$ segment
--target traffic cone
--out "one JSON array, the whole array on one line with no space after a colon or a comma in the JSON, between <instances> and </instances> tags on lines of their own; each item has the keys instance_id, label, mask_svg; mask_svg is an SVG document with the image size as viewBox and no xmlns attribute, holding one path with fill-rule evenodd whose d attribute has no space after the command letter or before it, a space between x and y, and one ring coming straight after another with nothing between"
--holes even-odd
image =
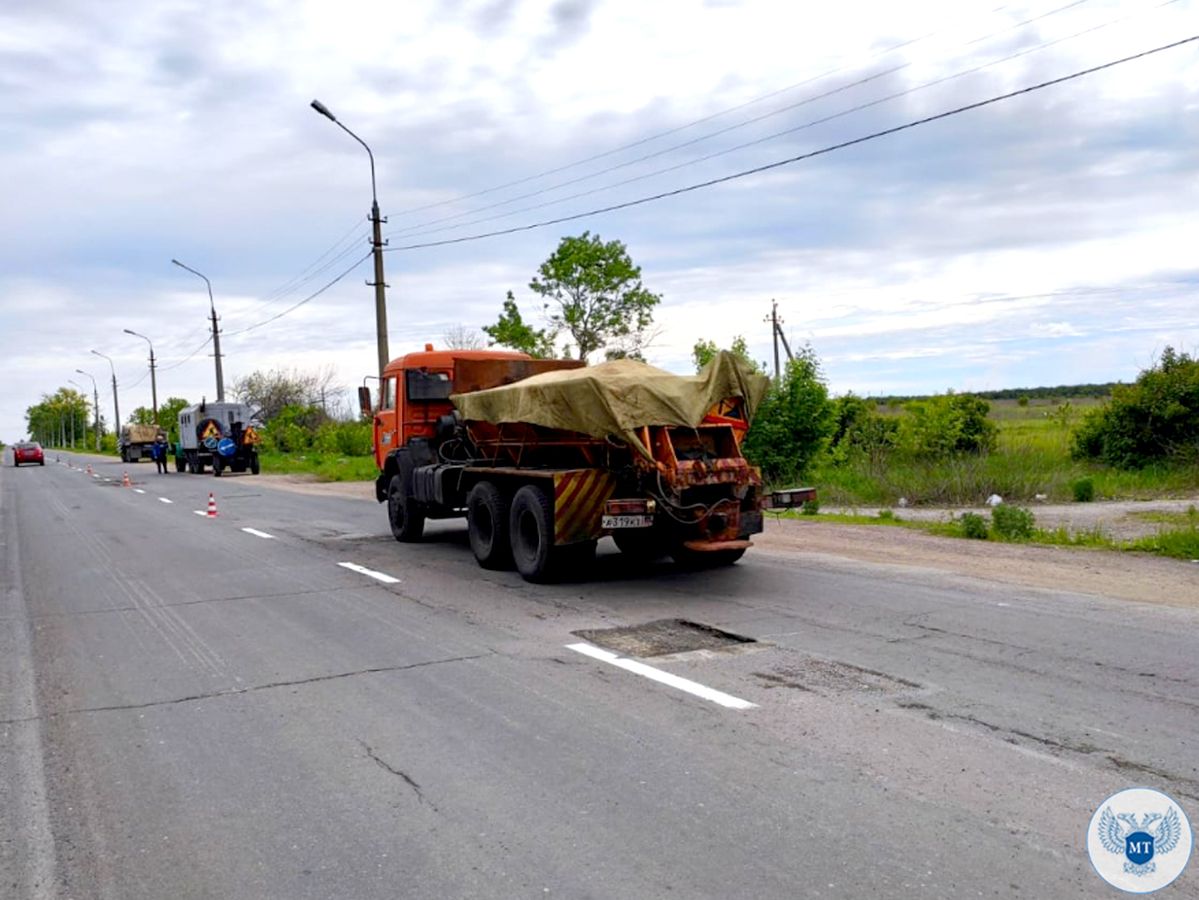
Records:
<instances>
[{"instance_id":1,"label":"traffic cone","mask_svg":"<svg viewBox=\"0 0 1199 900\"><path fill-rule=\"evenodd\" d=\"M123 475L122 486L125 487L131 487L131 481L126 470Z\"/></svg>"},{"instance_id":2,"label":"traffic cone","mask_svg":"<svg viewBox=\"0 0 1199 900\"><path fill-rule=\"evenodd\" d=\"M218 516L214 495L210 492L208 501L207 514L207 518L214 518Z\"/></svg>"}]
</instances>

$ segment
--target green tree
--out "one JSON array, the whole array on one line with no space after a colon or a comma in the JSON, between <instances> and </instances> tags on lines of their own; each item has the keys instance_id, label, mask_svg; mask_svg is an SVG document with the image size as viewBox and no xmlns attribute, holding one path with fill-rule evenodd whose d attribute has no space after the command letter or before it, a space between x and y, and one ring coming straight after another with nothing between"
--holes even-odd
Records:
<instances>
[{"instance_id":1,"label":"green tree","mask_svg":"<svg viewBox=\"0 0 1199 900\"><path fill-rule=\"evenodd\" d=\"M815 351L806 345L788 364L781 378L773 382L756 414L743 446L746 456L773 481L802 477L827 446L835 426L834 411Z\"/></svg>"},{"instance_id":2,"label":"green tree","mask_svg":"<svg viewBox=\"0 0 1199 900\"><path fill-rule=\"evenodd\" d=\"M714 341L701 339L693 345L692 356L697 372L701 371L716 355L720 349ZM732 340L729 350L756 372L764 372L763 367L750 356L744 336L737 335Z\"/></svg>"},{"instance_id":3,"label":"green tree","mask_svg":"<svg viewBox=\"0 0 1199 900\"><path fill-rule=\"evenodd\" d=\"M585 231L581 236L563 238L555 251L540 267L529 287L546 301L551 328L569 333L579 358L585 359L594 352L615 344L617 354L622 351L622 344L631 344L639 349L645 345L642 336L653 322L653 308L662 301L660 296L649 291L642 284L640 267L634 265L624 244L617 240L605 242Z\"/></svg>"},{"instance_id":4,"label":"green tree","mask_svg":"<svg viewBox=\"0 0 1199 900\"><path fill-rule=\"evenodd\" d=\"M554 355L553 344L557 331L548 329L535 329L524 321L511 291L508 291L503 307L503 311L495 324L481 328L489 336L491 345L500 345L525 353L535 358L548 358Z\"/></svg>"},{"instance_id":5,"label":"green tree","mask_svg":"<svg viewBox=\"0 0 1199 900\"><path fill-rule=\"evenodd\" d=\"M73 430L77 444L90 435L94 441L94 434L89 426L89 404L85 395L71 388L61 387L53 394L44 394L39 402L26 410L27 429L30 436L48 445L56 446L69 441Z\"/></svg>"}]
</instances>

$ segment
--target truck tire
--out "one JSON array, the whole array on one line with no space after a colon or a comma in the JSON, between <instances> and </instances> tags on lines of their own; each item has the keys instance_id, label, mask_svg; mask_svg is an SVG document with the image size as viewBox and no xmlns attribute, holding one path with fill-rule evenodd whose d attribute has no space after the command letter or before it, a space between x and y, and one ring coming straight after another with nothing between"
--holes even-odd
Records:
<instances>
[{"instance_id":1,"label":"truck tire","mask_svg":"<svg viewBox=\"0 0 1199 900\"><path fill-rule=\"evenodd\" d=\"M178 474L184 472L186 468L186 461L184 457L179 456L175 456L174 460L175 466L175 470Z\"/></svg>"},{"instance_id":2,"label":"truck tire","mask_svg":"<svg viewBox=\"0 0 1199 900\"><path fill-rule=\"evenodd\" d=\"M552 501L542 489L533 485L526 485L518 490L513 499L509 514L509 529L512 554L516 568L525 580L534 583L544 583L554 580L557 558L554 545L554 527Z\"/></svg>"},{"instance_id":3,"label":"truck tire","mask_svg":"<svg viewBox=\"0 0 1199 900\"><path fill-rule=\"evenodd\" d=\"M390 479L388 490L388 516L393 535L398 542L415 542L421 539L425 522L425 515L418 502L407 493L405 480L398 473Z\"/></svg>"},{"instance_id":4,"label":"truck tire","mask_svg":"<svg viewBox=\"0 0 1199 900\"><path fill-rule=\"evenodd\" d=\"M508 529L508 511L502 492L492 482L481 481L472 488L467 497L467 512L468 532L471 548L480 566L487 569L502 569L510 567L512 560L511 546Z\"/></svg>"},{"instance_id":5,"label":"truck tire","mask_svg":"<svg viewBox=\"0 0 1199 900\"><path fill-rule=\"evenodd\" d=\"M212 469L214 477L220 477L223 473L224 466L223 461L220 457L214 457Z\"/></svg>"},{"instance_id":6,"label":"truck tire","mask_svg":"<svg viewBox=\"0 0 1199 900\"><path fill-rule=\"evenodd\" d=\"M685 569L692 570L710 569L733 565L744 555L745 549L706 551L697 551L689 549L681 545L677 545L670 550L670 554L676 564Z\"/></svg>"},{"instance_id":7,"label":"truck tire","mask_svg":"<svg viewBox=\"0 0 1199 900\"><path fill-rule=\"evenodd\" d=\"M258 455L255 452L251 457L249 466L251 474L256 475L260 474L260 464Z\"/></svg>"}]
</instances>

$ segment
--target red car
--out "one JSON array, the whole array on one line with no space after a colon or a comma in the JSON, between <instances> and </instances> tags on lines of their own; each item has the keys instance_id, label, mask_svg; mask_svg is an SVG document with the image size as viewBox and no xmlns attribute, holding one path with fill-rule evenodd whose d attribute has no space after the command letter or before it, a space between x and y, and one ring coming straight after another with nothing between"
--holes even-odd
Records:
<instances>
[{"instance_id":1,"label":"red car","mask_svg":"<svg viewBox=\"0 0 1199 900\"><path fill-rule=\"evenodd\" d=\"M43 450L39 443L35 442L23 442L14 444L13 451L14 466L18 466L24 463L37 463L44 466L45 462Z\"/></svg>"}]
</instances>

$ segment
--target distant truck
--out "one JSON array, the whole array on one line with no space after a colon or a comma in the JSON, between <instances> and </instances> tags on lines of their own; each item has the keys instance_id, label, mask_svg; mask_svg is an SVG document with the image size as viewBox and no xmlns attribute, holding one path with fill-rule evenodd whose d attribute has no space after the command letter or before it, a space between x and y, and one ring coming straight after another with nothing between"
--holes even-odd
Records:
<instances>
[{"instance_id":1,"label":"distant truck","mask_svg":"<svg viewBox=\"0 0 1199 900\"><path fill-rule=\"evenodd\" d=\"M238 473L249 471L255 475L260 473L258 447L259 441L258 425L248 404L233 402L202 402L180 410L178 418L179 440L175 446L175 467L177 472L187 471L193 474L201 474L210 466L214 476L221 476L226 469Z\"/></svg>"},{"instance_id":2,"label":"distant truck","mask_svg":"<svg viewBox=\"0 0 1199 900\"><path fill-rule=\"evenodd\" d=\"M812 488L765 492L759 471L744 458L740 446L769 382L731 354L722 353L697 376L679 376L627 359L584 368L580 361L532 359L521 353L493 350L436 350L427 348L391 361L385 369L378 409L371 410L369 392L360 391L360 403L373 420L378 500L386 504L392 533L399 542L420 541L426 520L466 516L469 542L479 565L489 569L515 567L526 581L544 582L575 573L593 557L599 537L611 535L622 554L642 561L669 555L681 566L694 568L733 565L751 545L750 536L763 530L763 509L795 507L816 496Z\"/></svg>"},{"instance_id":3,"label":"distant truck","mask_svg":"<svg viewBox=\"0 0 1199 900\"><path fill-rule=\"evenodd\" d=\"M161 434L165 437L165 431L160 426L148 424L127 424L121 428L118 441L118 449L121 460L126 463L135 463L143 459L151 459L151 449L157 437Z\"/></svg>"}]
</instances>

